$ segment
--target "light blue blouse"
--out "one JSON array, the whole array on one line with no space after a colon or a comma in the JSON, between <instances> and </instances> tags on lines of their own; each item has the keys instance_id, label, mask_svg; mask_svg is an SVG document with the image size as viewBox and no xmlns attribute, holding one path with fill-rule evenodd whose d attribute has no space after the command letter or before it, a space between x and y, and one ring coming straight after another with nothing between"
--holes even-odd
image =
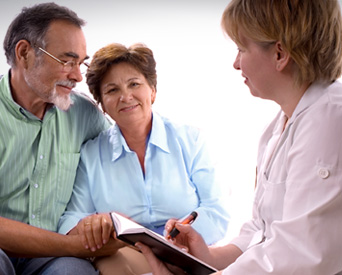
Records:
<instances>
[{"instance_id":1,"label":"light blue blouse","mask_svg":"<svg viewBox=\"0 0 342 275\"><path fill-rule=\"evenodd\" d=\"M166 221L171 218L182 218L195 209L199 214L193 226L204 238L207 243L211 244L223 238L227 229L229 217L226 210L223 206L219 186L215 179L215 170L211 161L202 136L197 128L175 124L153 112L152 130L146 146L145 165L145 175L142 170L136 153L129 148L117 125L103 132L95 139L88 142L82 147L80 160L72 197L64 214L59 223L59 232L65 234L70 230L85 216L98 212L116 211L130 217L137 222L161 234Z\"/></svg>"}]
</instances>

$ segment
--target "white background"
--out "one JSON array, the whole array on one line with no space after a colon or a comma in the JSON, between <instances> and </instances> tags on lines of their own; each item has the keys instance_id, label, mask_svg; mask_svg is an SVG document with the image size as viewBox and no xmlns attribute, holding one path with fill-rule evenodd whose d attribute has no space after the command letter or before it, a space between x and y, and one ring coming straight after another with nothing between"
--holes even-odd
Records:
<instances>
[{"instance_id":1,"label":"white background","mask_svg":"<svg viewBox=\"0 0 342 275\"><path fill-rule=\"evenodd\" d=\"M233 70L233 62L237 52L235 44L225 37L220 25L221 16L229 0L200 1L196 0L96 0L57 0L56 3L67 6L76 12L79 16L88 22L84 30L88 44L88 53L90 57L100 48L114 41L128 46L136 42L143 42L153 50L157 64L158 83L157 88L157 98L153 107L155 111L178 122L190 124L199 127L206 133L212 156L215 160L226 203L231 216L231 221L227 234L226 242L237 234L240 226L250 215L254 186L256 153L259 137L264 127L274 116L279 108L275 103L252 97L244 84L241 72ZM20 11L23 6L30 6L44 1L19 0L1 1L0 20L0 37L2 42L9 24ZM5 73L9 69L1 46L0 63L0 74ZM87 86L82 82L77 88L87 92Z\"/></svg>"}]
</instances>

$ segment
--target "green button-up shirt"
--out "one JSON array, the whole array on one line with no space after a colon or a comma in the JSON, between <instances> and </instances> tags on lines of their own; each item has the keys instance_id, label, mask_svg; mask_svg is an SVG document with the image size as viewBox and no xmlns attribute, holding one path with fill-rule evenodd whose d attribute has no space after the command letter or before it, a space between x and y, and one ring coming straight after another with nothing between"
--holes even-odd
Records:
<instances>
[{"instance_id":1,"label":"green button-up shirt","mask_svg":"<svg viewBox=\"0 0 342 275\"><path fill-rule=\"evenodd\" d=\"M102 113L86 96L73 92L71 96L74 103L67 112L62 111L55 107L50 108L46 113L42 121L14 102L10 91L9 74L5 74L0 81L0 216L10 218L49 230L56 231L59 219L63 213L71 196L77 167L79 161L81 145L86 141L95 137L103 130L109 127L109 123Z\"/></svg>"}]
</instances>

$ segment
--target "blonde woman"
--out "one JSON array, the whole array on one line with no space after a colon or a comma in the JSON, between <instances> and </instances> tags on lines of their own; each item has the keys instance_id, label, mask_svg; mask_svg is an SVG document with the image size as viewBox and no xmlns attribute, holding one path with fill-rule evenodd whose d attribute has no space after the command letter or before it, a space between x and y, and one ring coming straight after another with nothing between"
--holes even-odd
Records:
<instances>
[{"instance_id":1,"label":"blonde woman","mask_svg":"<svg viewBox=\"0 0 342 275\"><path fill-rule=\"evenodd\" d=\"M342 62L342 28L341 9L338 0L231 0L223 15L222 24L225 31L237 44L238 52L234 65L235 69L240 70L252 95L277 102L281 110L261 136L257 161L257 182L252 219L243 225L239 236L223 247L207 247L200 236L189 226L176 225L180 233L175 242L181 245L185 237L190 253L221 270L218 274L231 275L260 274L294 274L303 275L342 274L342 238L340 232L342 225L342 85L337 79L341 76ZM172 273L159 263L148 248L141 244L137 244L149 261L154 271L154 275ZM170 229L176 222L171 221L165 226Z\"/></svg>"}]
</instances>

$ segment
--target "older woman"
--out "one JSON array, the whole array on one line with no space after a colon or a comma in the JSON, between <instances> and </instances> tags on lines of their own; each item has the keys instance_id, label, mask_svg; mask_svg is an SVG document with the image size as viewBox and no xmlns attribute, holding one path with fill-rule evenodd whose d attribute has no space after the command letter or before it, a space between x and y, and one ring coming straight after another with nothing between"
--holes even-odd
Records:
<instances>
[{"instance_id":1,"label":"older woman","mask_svg":"<svg viewBox=\"0 0 342 275\"><path fill-rule=\"evenodd\" d=\"M337 79L341 76L342 64L342 27L341 8L337 0L268 0L232 0L223 14L223 28L238 46L239 50L234 67L241 72L252 95L279 103L281 110L265 131L261 138L257 166L257 184L254 204L253 219L243 225L240 235L225 246L208 248L198 235L188 226L176 225L180 233L175 242L180 242L181 238L187 237L190 252L210 264L224 270L221 274L308 274L312 275L331 274L342 274L342 239L341 235L342 219L342 85ZM160 270L155 257L147 247L138 244L149 260L156 274L171 274L166 268ZM170 221L166 226L171 227L175 223Z\"/></svg>"},{"instance_id":2,"label":"older woman","mask_svg":"<svg viewBox=\"0 0 342 275\"><path fill-rule=\"evenodd\" d=\"M117 211L162 235L167 220L171 218L180 218L195 210L198 214L198 218L193 224L209 245L223 238L227 228L228 216L221 202L219 187L215 180L215 172L202 136L197 128L176 124L152 111L152 105L155 101L157 80L154 57L152 51L142 44L136 44L128 48L120 44L111 44L96 52L87 73L87 83L92 94L103 109L115 122L114 126L83 146L81 153L81 158L72 197L67 209L59 224L59 231L63 233L83 233L85 246L95 251L106 243L113 229L107 214L89 216L96 212L103 213L111 211ZM140 257L145 261L141 254L130 248L124 248L112 257L102 269L112 269L111 274L125 274L113 269L113 262L117 261L136 274L149 271L144 267L138 271L136 259ZM97 262L97 266L104 266L102 260Z\"/></svg>"}]
</instances>

